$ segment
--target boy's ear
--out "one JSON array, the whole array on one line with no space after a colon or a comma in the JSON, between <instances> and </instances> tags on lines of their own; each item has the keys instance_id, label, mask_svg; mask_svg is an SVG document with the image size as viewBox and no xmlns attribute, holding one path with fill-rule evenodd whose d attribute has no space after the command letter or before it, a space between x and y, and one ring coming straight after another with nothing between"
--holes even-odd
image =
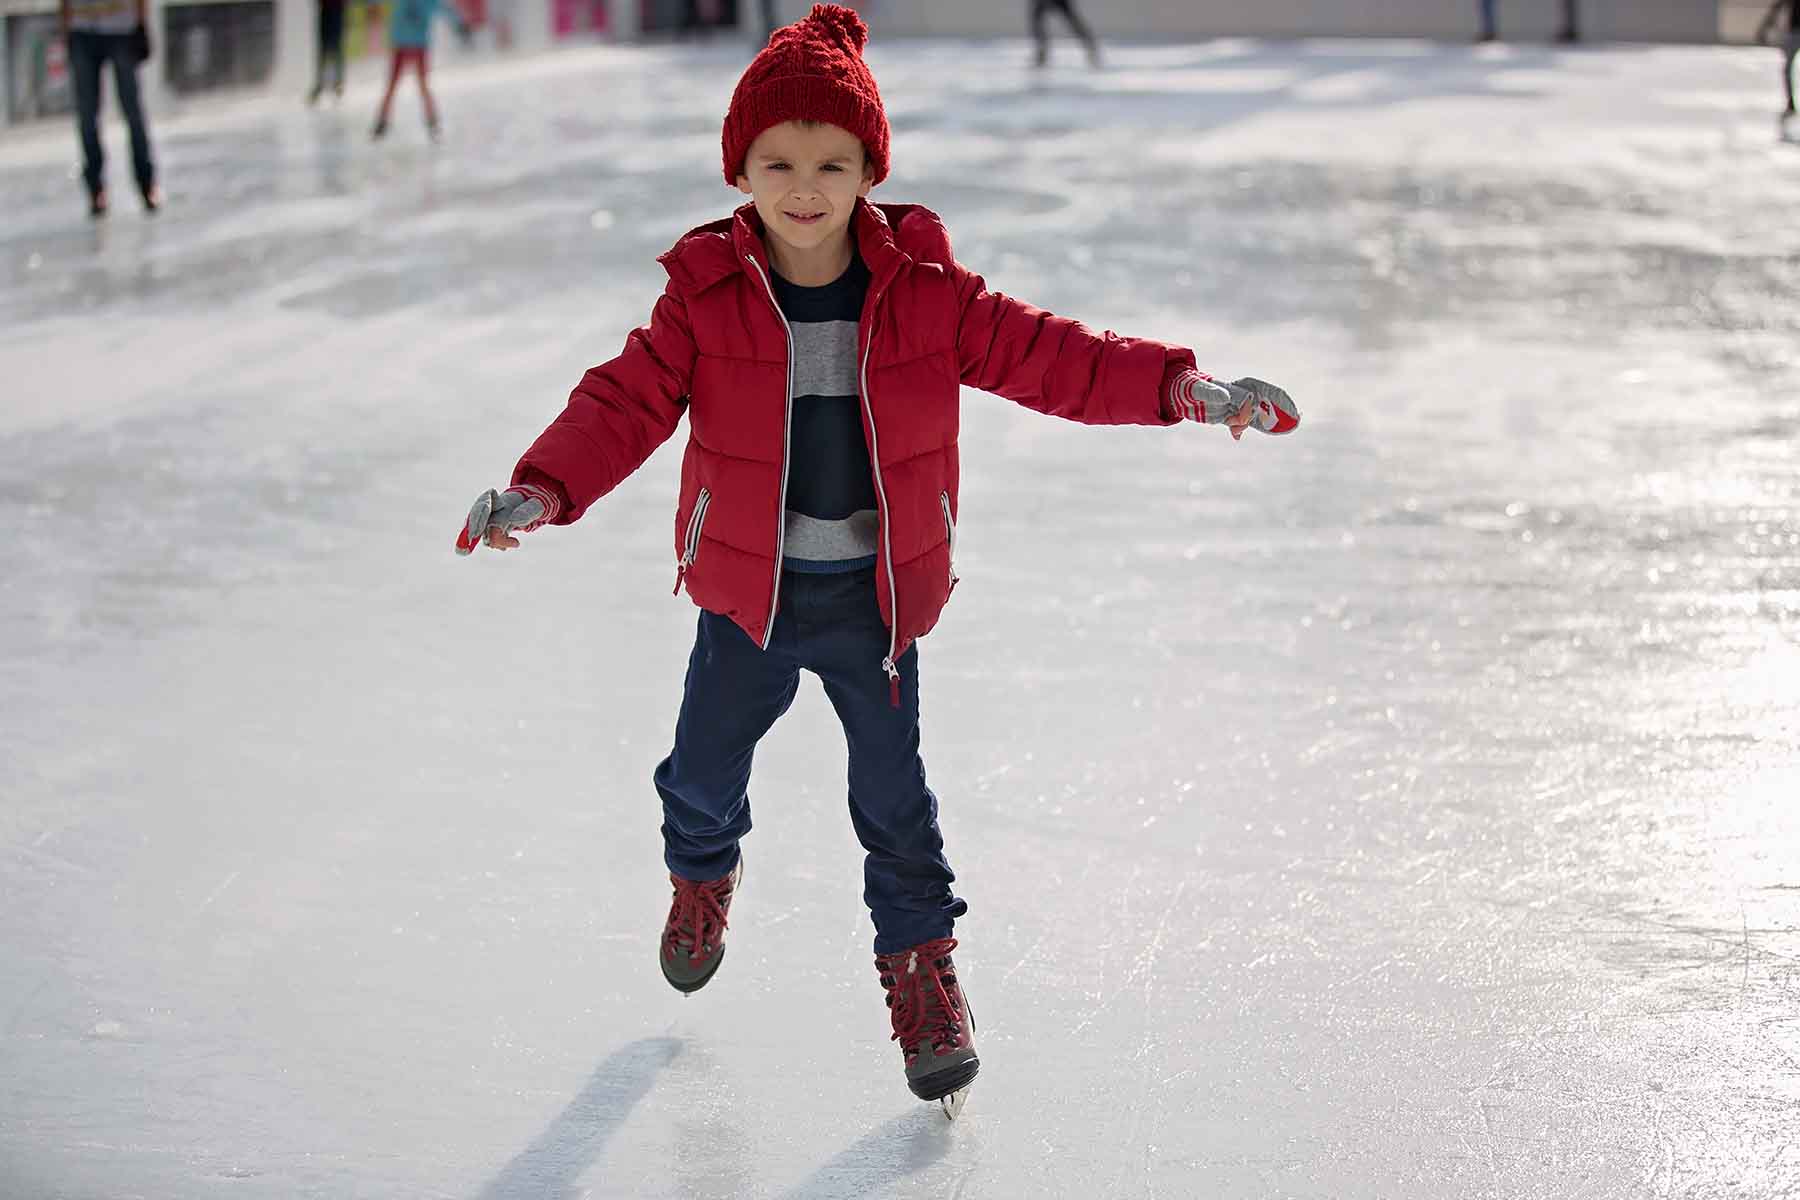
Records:
<instances>
[{"instance_id":1,"label":"boy's ear","mask_svg":"<svg viewBox=\"0 0 1800 1200\"><path fill-rule=\"evenodd\" d=\"M863 166L861 182L858 191L859 197L866 197L874 185L873 167L865 155L865 161Z\"/></svg>"},{"instance_id":2,"label":"boy's ear","mask_svg":"<svg viewBox=\"0 0 1800 1200\"><path fill-rule=\"evenodd\" d=\"M754 190L746 174L740 173L737 177L736 186L744 195L754 195Z\"/></svg>"}]
</instances>

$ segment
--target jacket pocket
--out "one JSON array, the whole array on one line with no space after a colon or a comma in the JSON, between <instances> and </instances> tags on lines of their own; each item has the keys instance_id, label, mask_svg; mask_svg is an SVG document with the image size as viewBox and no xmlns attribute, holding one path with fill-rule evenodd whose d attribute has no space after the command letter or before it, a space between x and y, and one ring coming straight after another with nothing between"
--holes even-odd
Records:
<instances>
[{"instance_id":1,"label":"jacket pocket","mask_svg":"<svg viewBox=\"0 0 1800 1200\"><path fill-rule=\"evenodd\" d=\"M949 562L949 586L953 589L958 581L955 565L956 541L956 528L947 491L942 491L939 496L947 534Z\"/></svg>"},{"instance_id":2,"label":"jacket pocket","mask_svg":"<svg viewBox=\"0 0 1800 1200\"><path fill-rule=\"evenodd\" d=\"M678 563L678 572L673 594L678 594L687 571L692 567L697 557L704 523L711 503L711 494L709 489L701 487L693 510L690 515L685 535L682 555Z\"/></svg>"}]
</instances>

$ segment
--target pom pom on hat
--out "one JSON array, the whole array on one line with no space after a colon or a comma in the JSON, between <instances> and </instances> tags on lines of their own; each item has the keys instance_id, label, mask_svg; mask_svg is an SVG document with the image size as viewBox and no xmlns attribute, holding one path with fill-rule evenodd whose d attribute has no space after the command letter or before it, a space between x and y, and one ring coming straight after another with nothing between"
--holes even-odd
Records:
<instances>
[{"instance_id":1,"label":"pom pom on hat","mask_svg":"<svg viewBox=\"0 0 1800 1200\"><path fill-rule=\"evenodd\" d=\"M866 25L852 9L832 4L816 4L806 18L775 31L738 82L722 128L723 176L734 186L750 146L764 130L787 121L818 121L842 127L863 141L875 184L886 178L889 166L890 130L879 91L861 55L868 36Z\"/></svg>"},{"instance_id":2,"label":"pom pom on hat","mask_svg":"<svg viewBox=\"0 0 1800 1200\"><path fill-rule=\"evenodd\" d=\"M855 11L845 6L830 4L817 4L801 24L812 22L822 31L831 32L846 50L860 55L867 42L868 32L866 25Z\"/></svg>"}]
</instances>

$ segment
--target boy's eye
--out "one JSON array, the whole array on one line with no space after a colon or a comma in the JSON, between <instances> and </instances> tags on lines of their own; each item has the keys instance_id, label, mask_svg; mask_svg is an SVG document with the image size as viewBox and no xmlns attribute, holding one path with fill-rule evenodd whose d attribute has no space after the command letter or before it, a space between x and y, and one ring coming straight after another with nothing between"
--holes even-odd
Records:
<instances>
[{"instance_id":1,"label":"boy's eye","mask_svg":"<svg viewBox=\"0 0 1800 1200\"><path fill-rule=\"evenodd\" d=\"M767 169L773 171L784 171L788 169L788 165L784 162L772 162L767 164Z\"/></svg>"},{"instance_id":2,"label":"boy's eye","mask_svg":"<svg viewBox=\"0 0 1800 1200\"><path fill-rule=\"evenodd\" d=\"M830 172L839 173L844 169L838 164L833 163L831 164L826 164L823 169Z\"/></svg>"}]
</instances>

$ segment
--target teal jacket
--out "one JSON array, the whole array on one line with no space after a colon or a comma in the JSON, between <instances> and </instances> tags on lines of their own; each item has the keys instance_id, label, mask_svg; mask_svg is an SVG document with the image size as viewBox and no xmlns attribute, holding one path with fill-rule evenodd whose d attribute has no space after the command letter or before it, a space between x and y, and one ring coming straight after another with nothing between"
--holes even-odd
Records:
<instances>
[{"instance_id":1,"label":"teal jacket","mask_svg":"<svg viewBox=\"0 0 1800 1200\"><path fill-rule=\"evenodd\" d=\"M461 26L463 19L455 4L438 0L394 0L390 11L389 38L390 45L396 48L425 48L430 44L432 18L441 12L456 25Z\"/></svg>"}]
</instances>

